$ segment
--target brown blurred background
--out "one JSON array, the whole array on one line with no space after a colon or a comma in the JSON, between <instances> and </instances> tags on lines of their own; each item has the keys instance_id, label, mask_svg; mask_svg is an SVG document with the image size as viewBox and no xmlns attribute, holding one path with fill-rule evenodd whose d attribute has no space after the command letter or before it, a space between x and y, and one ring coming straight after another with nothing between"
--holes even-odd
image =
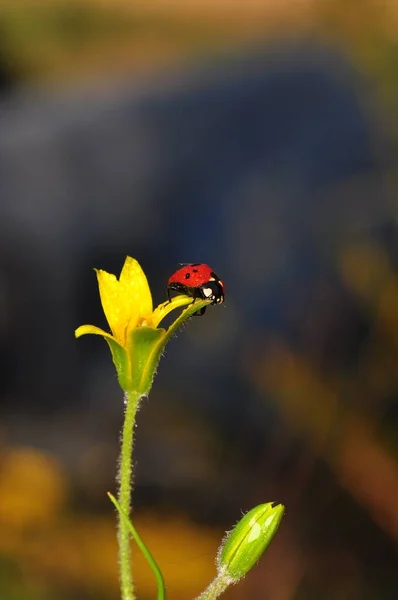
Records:
<instances>
[{"instance_id":1,"label":"brown blurred background","mask_svg":"<svg viewBox=\"0 0 398 600\"><path fill-rule=\"evenodd\" d=\"M137 258L148 274L156 303L165 300L165 281L181 262L208 262L226 282L227 302L191 322L168 347L149 400L143 403L138 417L134 522L162 567L172 600L194 598L214 576L214 557L224 531L256 503L273 500L285 503L288 510L279 534L258 566L243 582L226 592L225 599L386 600L396 598L398 583L398 245L396 184L398 160L398 9L395 0L249 0L243 5L236 0L74 0L2 0L0 16L0 600L107 600L118 597L115 516L105 492L113 490L123 406L106 345L99 339L73 340L74 327L86 322L106 326L99 303L93 266L118 273L127 253ZM153 576L136 551L135 568L140 600L155 597Z\"/></svg>"}]
</instances>

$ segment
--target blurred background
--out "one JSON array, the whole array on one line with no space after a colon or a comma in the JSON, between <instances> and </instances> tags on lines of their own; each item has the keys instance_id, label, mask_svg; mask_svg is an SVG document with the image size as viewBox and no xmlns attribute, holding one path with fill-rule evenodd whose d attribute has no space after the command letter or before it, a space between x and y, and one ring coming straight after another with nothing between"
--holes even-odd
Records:
<instances>
[{"instance_id":1,"label":"blurred background","mask_svg":"<svg viewBox=\"0 0 398 600\"><path fill-rule=\"evenodd\" d=\"M273 500L287 504L286 517L272 546L251 575L224 595L227 600L396 599L398 582L398 202L396 192L398 169L398 8L395 0L246 0L166 0L2 0L0 14L0 600L107 600L118 597L115 515L105 492L113 491L123 405L107 346L97 337L74 341L73 330L83 322L104 326L93 266L118 274L127 253L137 258L148 275L156 304L165 300L165 283L181 262L207 262L226 281L227 301L191 322L168 347L149 400L143 403L138 417L134 522L162 567L172 600L194 598L215 575L214 559L222 534L255 504ZM135 569L140 600L155 597L154 579L137 551Z\"/></svg>"}]
</instances>

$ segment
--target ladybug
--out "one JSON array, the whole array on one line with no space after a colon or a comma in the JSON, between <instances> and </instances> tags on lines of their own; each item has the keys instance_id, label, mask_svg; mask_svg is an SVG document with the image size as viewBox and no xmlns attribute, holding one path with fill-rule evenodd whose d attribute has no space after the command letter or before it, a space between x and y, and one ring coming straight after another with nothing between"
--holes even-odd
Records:
<instances>
[{"instance_id":1,"label":"ladybug","mask_svg":"<svg viewBox=\"0 0 398 600\"><path fill-rule=\"evenodd\" d=\"M169 278L167 288L167 293L169 301L171 300L171 292L177 292L193 297L193 303L197 299L211 300L211 304L221 304L224 300L225 292L224 283L208 265L198 263L193 264L187 264L179 269ZM203 315L207 307L203 307L194 315Z\"/></svg>"}]
</instances>

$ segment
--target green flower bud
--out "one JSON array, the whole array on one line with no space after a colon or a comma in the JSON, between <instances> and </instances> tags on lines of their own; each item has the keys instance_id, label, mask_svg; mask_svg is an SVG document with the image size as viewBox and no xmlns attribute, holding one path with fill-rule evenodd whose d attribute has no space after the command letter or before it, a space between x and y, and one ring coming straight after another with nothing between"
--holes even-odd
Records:
<instances>
[{"instance_id":1,"label":"green flower bud","mask_svg":"<svg viewBox=\"0 0 398 600\"><path fill-rule=\"evenodd\" d=\"M280 523L284 513L285 507L281 504L274 506L272 502L259 505L248 512L237 524L227 536L219 550L217 560L218 570L234 580L237 581L246 575L250 569L254 566L270 543L278 529Z\"/></svg>"}]
</instances>

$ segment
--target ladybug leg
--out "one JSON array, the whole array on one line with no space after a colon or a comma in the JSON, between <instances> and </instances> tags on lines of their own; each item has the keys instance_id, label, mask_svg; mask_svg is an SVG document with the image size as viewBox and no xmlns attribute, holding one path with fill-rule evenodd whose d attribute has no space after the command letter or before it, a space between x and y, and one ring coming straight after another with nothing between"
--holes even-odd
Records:
<instances>
[{"instance_id":1,"label":"ladybug leg","mask_svg":"<svg viewBox=\"0 0 398 600\"><path fill-rule=\"evenodd\" d=\"M192 293L192 303L190 304L194 304L197 298L201 298L200 293L198 289L194 289Z\"/></svg>"},{"instance_id":2,"label":"ladybug leg","mask_svg":"<svg viewBox=\"0 0 398 600\"><path fill-rule=\"evenodd\" d=\"M194 291L193 300L192 305L196 300L197 298L201 300L202 296L200 289L198 289ZM205 306L204 306L193 314L193 316L202 316L205 312L207 307Z\"/></svg>"}]
</instances>

